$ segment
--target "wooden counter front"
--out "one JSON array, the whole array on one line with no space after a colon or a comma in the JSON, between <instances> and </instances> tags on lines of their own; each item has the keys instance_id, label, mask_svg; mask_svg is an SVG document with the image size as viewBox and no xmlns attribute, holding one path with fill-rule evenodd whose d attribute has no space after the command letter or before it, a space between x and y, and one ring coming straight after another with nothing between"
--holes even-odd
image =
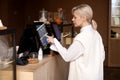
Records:
<instances>
[{"instance_id":1,"label":"wooden counter front","mask_svg":"<svg viewBox=\"0 0 120 80\"><path fill-rule=\"evenodd\" d=\"M44 60L39 61L39 63L34 64L30 64L23 66L18 66L17 64L17 80L67 80L68 75L69 63L64 62L60 55L55 55L53 56L46 56L42 59ZM9 67L8 69L2 70L2 72L0 74L0 80L13 80L11 74L12 70L11 72Z\"/></svg>"}]
</instances>

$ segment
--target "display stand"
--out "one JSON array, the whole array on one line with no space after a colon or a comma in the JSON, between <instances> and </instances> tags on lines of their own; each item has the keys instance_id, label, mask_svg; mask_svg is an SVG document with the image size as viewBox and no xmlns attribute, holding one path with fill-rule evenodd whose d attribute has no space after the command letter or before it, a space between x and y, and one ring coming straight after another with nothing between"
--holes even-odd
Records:
<instances>
[{"instance_id":1,"label":"display stand","mask_svg":"<svg viewBox=\"0 0 120 80\"><path fill-rule=\"evenodd\" d=\"M67 48L68 47L69 47L72 42L75 35L73 24L69 23L70 24L60 24L59 27L61 31L61 42L63 45L63 46Z\"/></svg>"}]
</instances>

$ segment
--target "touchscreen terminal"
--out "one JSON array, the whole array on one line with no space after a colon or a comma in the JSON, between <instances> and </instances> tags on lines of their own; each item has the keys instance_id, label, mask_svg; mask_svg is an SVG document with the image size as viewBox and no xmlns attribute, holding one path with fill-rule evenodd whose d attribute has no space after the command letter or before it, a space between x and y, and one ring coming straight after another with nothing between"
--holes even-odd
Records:
<instances>
[{"instance_id":1,"label":"touchscreen terminal","mask_svg":"<svg viewBox=\"0 0 120 80\"><path fill-rule=\"evenodd\" d=\"M36 25L36 29L40 38L41 43L44 49L45 48L46 48L48 44L47 39L47 37L46 37L48 33L46 29L44 22L42 25Z\"/></svg>"},{"instance_id":2,"label":"touchscreen terminal","mask_svg":"<svg viewBox=\"0 0 120 80\"><path fill-rule=\"evenodd\" d=\"M55 23L51 23L52 25L54 35L60 42L61 38L61 33L57 24Z\"/></svg>"}]
</instances>

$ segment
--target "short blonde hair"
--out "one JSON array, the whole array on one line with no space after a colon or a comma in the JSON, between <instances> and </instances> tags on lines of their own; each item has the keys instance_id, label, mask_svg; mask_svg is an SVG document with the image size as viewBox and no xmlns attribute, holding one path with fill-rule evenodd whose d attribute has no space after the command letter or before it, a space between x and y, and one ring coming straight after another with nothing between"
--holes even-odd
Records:
<instances>
[{"instance_id":1,"label":"short blonde hair","mask_svg":"<svg viewBox=\"0 0 120 80\"><path fill-rule=\"evenodd\" d=\"M87 22L91 24L92 24L93 29L97 29L97 25L96 21L92 19L93 17L93 11L91 7L89 5L85 4L81 4L81 5L76 6L72 8L72 14L76 11L80 17L82 16L86 16L87 18Z\"/></svg>"},{"instance_id":2,"label":"short blonde hair","mask_svg":"<svg viewBox=\"0 0 120 80\"><path fill-rule=\"evenodd\" d=\"M90 24L92 22L93 12L92 8L88 5L86 4L83 4L73 7L72 11L72 15L75 11L77 11L79 16L81 17L82 16L86 16L87 18L87 20Z\"/></svg>"}]
</instances>

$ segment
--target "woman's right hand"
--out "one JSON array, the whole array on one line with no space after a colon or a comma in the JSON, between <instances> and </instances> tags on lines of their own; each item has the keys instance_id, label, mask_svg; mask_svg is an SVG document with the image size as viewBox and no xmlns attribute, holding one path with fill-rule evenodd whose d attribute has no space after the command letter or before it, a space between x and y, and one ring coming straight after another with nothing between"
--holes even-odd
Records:
<instances>
[{"instance_id":1,"label":"woman's right hand","mask_svg":"<svg viewBox=\"0 0 120 80\"><path fill-rule=\"evenodd\" d=\"M52 36L46 36L47 38L48 43L49 43L53 44L54 42L54 37Z\"/></svg>"}]
</instances>

